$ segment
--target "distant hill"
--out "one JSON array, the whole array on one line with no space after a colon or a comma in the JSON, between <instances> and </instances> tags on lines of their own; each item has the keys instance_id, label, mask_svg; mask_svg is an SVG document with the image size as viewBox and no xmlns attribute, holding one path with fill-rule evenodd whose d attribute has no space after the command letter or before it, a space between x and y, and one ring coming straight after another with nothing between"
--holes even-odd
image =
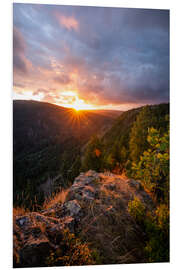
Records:
<instances>
[{"instance_id":1,"label":"distant hill","mask_svg":"<svg viewBox=\"0 0 180 270\"><path fill-rule=\"evenodd\" d=\"M33 101L15 100L13 103L13 134L14 182L14 198L16 202L17 195L19 197L23 190L28 194L22 196L29 196L29 194L35 194L38 186L49 178L61 175L58 180L65 186L68 182L64 179L72 180L78 172L79 164L80 149L89 139L93 135L108 129L113 123L116 115L122 112L102 111L76 111L72 109L62 107L48 103Z\"/></svg>"},{"instance_id":2,"label":"distant hill","mask_svg":"<svg viewBox=\"0 0 180 270\"><path fill-rule=\"evenodd\" d=\"M123 111L117 110L89 110L89 112L92 112L93 114L93 112L97 114L103 115L104 116L108 116L113 118L117 118L119 116L123 113Z\"/></svg>"}]
</instances>

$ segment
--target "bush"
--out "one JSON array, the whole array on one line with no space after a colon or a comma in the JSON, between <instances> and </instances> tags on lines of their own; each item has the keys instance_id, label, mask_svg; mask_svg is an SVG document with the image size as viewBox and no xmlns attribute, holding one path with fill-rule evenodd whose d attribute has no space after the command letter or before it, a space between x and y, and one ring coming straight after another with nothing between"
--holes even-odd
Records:
<instances>
[{"instance_id":1,"label":"bush","mask_svg":"<svg viewBox=\"0 0 180 270\"><path fill-rule=\"evenodd\" d=\"M161 205L157 207L157 208L154 215L149 215L149 217L146 217L145 222L146 225L145 230L148 240L147 238L146 245L144 251L145 251L145 255L147 258L149 262L168 262L169 260L169 212L166 207L163 206L165 205Z\"/></svg>"},{"instance_id":2,"label":"bush","mask_svg":"<svg viewBox=\"0 0 180 270\"><path fill-rule=\"evenodd\" d=\"M128 204L128 211L130 214L130 215L134 217L137 222L137 223L142 224L143 224L146 212L145 211L145 207L143 203L142 203L138 197L135 197L134 200L130 201Z\"/></svg>"},{"instance_id":3,"label":"bush","mask_svg":"<svg viewBox=\"0 0 180 270\"><path fill-rule=\"evenodd\" d=\"M65 230L63 234L63 238L58 249L57 248L56 252L51 252L50 256L47 259L47 265L50 266L70 266L75 265L73 266L80 265L90 265L94 264L93 256L91 252L86 243L82 243L80 239L76 238L74 234L69 232L69 230Z\"/></svg>"},{"instance_id":4,"label":"bush","mask_svg":"<svg viewBox=\"0 0 180 270\"><path fill-rule=\"evenodd\" d=\"M133 163L132 172L133 170L133 177L137 179L141 180L146 189L153 193L157 199L157 200L162 201L166 201L168 204L169 198L169 131L162 136L161 137L159 131L151 127L148 131L148 135L147 139L149 144L150 144L150 148L146 151L143 154L140 158L140 160L137 164Z\"/></svg>"},{"instance_id":5,"label":"bush","mask_svg":"<svg viewBox=\"0 0 180 270\"><path fill-rule=\"evenodd\" d=\"M136 222L140 225L144 232L145 232L146 238L144 249L145 258L149 262L169 262L169 210L167 205L163 204L159 205L155 210L156 211L150 212L151 211L146 212L144 206L138 198L133 199L135 200L129 202L128 206L128 210L131 216L135 218Z\"/></svg>"}]
</instances>

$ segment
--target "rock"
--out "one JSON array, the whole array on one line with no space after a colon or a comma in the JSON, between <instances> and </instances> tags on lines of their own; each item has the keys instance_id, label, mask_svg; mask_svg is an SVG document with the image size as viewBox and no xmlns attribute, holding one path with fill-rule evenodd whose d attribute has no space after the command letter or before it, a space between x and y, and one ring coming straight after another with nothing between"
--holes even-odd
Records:
<instances>
[{"instance_id":1,"label":"rock","mask_svg":"<svg viewBox=\"0 0 180 270\"><path fill-rule=\"evenodd\" d=\"M76 223L74 218L70 216L66 216L65 218L61 219L61 221L64 227L65 228L69 229L70 232L74 232L75 228L75 225Z\"/></svg>"},{"instance_id":2,"label":"rock","mask_svg":"<svg viewBox=\"0 0 180 270\"><path fill-rule=\"evenodd\" d=\"M138 190L141 190L142 188L141 182L140 184L139 182L134 180L135 179L129 179L128 182L129 185L134 188Z\"/></svg>"},{"instance_id":3,"label":"rock","mask_svg":"<svg viewBox=\"0 0 180 270\"><path fill-rule=\"evenodd\" d=\"M49 223L58 224L59 222L58 218L53 217L45 216L41 214L35 213L37 212L33 212L32 211L31 216L35 221L36 222L45 223L43 224L48 225Z\"/></svg>"},{"instance_id":4,"label":"rock","mask_svg":"<svg viewBox=\"0 0 180 270\"><path fill-rule=\"evenodd\" d=\"M21 265L24 267L34 267L45 266L46 257L49 255L51 250L52 250L52 246L51 246L49 241L44 235L43 237L36 239L32 239L27 242L19 252Z\"/></svg>"},{"instance_id":5,"label":"rock","mask_svg":"<svg viewBox=\"0 0 180 270\"><path fill-rule=\"evenodd\" d=\"M59 218L63 216L63 205L61 204L56 204L56 205L46 210L41 212L44 216L52 217L57 218Z\"/></svg>"},{"instance_id":6,"label":"rock","mask_svg":"<svg viewBox=\"0 0 180 270\"><path fill-rule=\"evenodd\" d=\"M23 216L16 216L14 224L14 259L16 262L15 266L20 267L33 267L46 266L46 259L52 250L54 253L56 249L63 249L62 243L64 230L67 229L72 233L83 231L90 242L94 239L99 243L102 250L105 250L108 263L113 263L111 253L110 241L116 246L118 242L116 239L122 239L119 243L120 249L117 250L117 257L123 254L125 245L128 246L127 251L131 250L131 244L133 243L134 247L138 246L142 235L138 231L134 220L130 215L128 211L128 204L136 195L144 203L146 207L152 207L153 203L149 194L144 190L139 182L132 179L125 180L119 176L111 173L98 173L91 170L85 173L81 173L75 180L70 189L65 203L56 203L48 209L44 210L39 213L35 212L30 212ZM103 230L107 231L102 241ZM128 238L130 245L126 244ZM120 254L118 251L122 249Z\"/></svg>"},{"instance_id":7,"label":"rock","mask_svg":"<svg viewBox=\"0 0 180 270\"><path fill-rule=\"evenodd\" d=\"M48 238L52 243L56 245L59 244L62 239L63 235L62 233L63 229L64 229L62 225L58 224L59 225L54 225L49 227L46 231L46 234Z\"/></svg>"},{"instance_id":8,"label":"rock","mask_svg":"<svg viewBox=\"0 0 180 270\"><path fill-rule=\"evenodd\" d=\"M30 218L27 216L21 216L23 217L16 218L16 224L21 227L26 227L30 225L31 223Z\"/></svg>"},{"instance_id":9,"label":"rock","mask_svg":"<svg viewBox=\"0 0 180 270\"><path fill-rule=\"evenodd\" d=\"M80 216L81 212L81 207L77 201L78 200L72 200L70 201L69 201L65 203L64 203L63 207L66 214L67 215L71 216L72 217L78 218Z\"/></svg>"},{"instance_id":10,"label":"rock","mask_svg":"<svg viewBox=\"0 0 180 270\"><path fill-rule=\"evenodd\" d=\"M95 197L95 193L94 189L90 186L86 186L83 191L83 199L88 200L93 200Z\"/></svg>"},{"instance_id":11,"label":"rock","mask_svg":"<svg viewBox=\"0 0 180 270\"><path fill-rule=\"evenodd\" d=\"M111 183L107 185L104 185L105 188L111 190L111 191L115 191L116 189L116 184L115 183Z\"/></svg>"},{"instance_id":12,"label":"rock","mask_svg":"<svg viewBox=\"0 0 180 270\"><path fill-rule=\"evenodd\" d=\"M72 200L76 200L80 201L83 200L88 201L92 201L95 197L99 197L97 195L97 187L96 182L98 178L99 180L99 174L94 171L91 170L83 174L81 174L75 179L74 183L70 189L68 196L69 199Z\"/></svg>"}]
</instances>

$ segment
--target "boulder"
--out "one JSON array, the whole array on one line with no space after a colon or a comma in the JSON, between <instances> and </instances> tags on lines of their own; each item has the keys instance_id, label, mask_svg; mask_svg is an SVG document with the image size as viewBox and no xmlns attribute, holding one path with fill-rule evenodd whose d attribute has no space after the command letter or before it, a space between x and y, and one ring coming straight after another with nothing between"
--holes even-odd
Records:
<instances>
[{"instance_id":1,"label":"boulder","mask_svg":"<svg viewBox=\"0 0 180 270\"><path fill-rule=\"evenodd\" d=\"M77 219L79 217L80 217L82 211L81 207L77 201L78 200L71 200L69 201L64 203L63 206L66 217L68 215Z\"/></svg>"}]
</instances>

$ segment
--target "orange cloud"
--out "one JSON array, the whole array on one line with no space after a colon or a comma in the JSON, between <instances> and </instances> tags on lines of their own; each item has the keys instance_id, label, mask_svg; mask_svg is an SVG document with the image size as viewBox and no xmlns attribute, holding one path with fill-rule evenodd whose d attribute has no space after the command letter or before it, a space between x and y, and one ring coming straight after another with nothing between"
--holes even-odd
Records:
<instances>
[{"instance_id":1,"label":"orange cloud","mask_svg":"<svg viewBox=\"0 0 180 270\"><path fill-rule=\"evenodd\" d=\"M72 29L76 31L78 31L79 27L79 24L77 20L72 16L65 16L59 13L56 13L56 17L59 23L69 30L73 30Z\"/></svg>"}]
</instances>

